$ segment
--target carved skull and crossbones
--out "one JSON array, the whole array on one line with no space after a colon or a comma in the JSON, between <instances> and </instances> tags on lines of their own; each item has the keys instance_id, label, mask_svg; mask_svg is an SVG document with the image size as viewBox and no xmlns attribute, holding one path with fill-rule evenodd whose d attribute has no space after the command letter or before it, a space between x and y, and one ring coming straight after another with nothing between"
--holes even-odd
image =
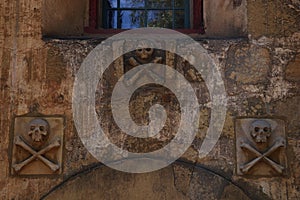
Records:
<instances>
[{"instance_id":1,"label":"carved skull and crossbones","mask_svg":"<svg viewBox=\"0 0 300 200\"><path fill-rule=\"evenodd\" d=\"M18 163L13 163L13 167L17 173L24 167L35 160L39 160L47 166L54 172L58 170L61 167L56 163L47 158L45 154L52 150L52 149L57 148L61 146L60 138L56 137L51 141L49 143L48 139L50 131L50 127L48 122L44 119L40 118L37 118L30 121L28 125L27 135L29 136L29 140L24 137L19 135L14 138L14 144L19 147L31 154L31 156L24 160Z\"/></svg>"},{"instance_id":2,"label":"carved skull and crossbones","mask_svg":"<svg viewBox=\"0 0 300 200\"><path fill-rule=\"evenodd\" d=\"M163 62L163 58L158 56L154 56L155 54L155 50L156 49L148 47L151 45L144 43L138 45L138 48L134 51L135 55L135 56L130 57L128 61L130 66L132 66L128 68L131 69L138 66L151 63L161 64ZM161 74L165 73L161 70L153 69L149 71L145 72L145 68L136 73L132 76L128 76L125 80L126 85L131 85L135 82L142 77L146 76L151 79L163 81L163 79L161 76Z\"/></svg>"},{"instance_id":3,"label":"carved skull and crossbones","mask_svg":"<svg viewBox=\"0 0 300 200\"><path fill-rule=\"evenodd\" d=\"M240 164L240 169L243 173L247 173L252 168L259 162L262 160L269 165L276 171L280 174L282 174L285 167L278 163L277 163L270 158L268 157L271 155L281 147L285 147L285 139L281 137L278 137L273 144L268 147L269 140L268 142L268 140L272 134L272 127L270 123L268 121L264 120L256 120L251 123L249 131L251 136L257 145L253 146L248 142L250 141L241 141L240 146L243 150L256 156L253 160L251 160L248 162L241 165Z\"/></svg>"},{"instance_id":4,"label":"carved skull and crossbones","mask_svg":"<svg viewBox=\"0 0 300 200\"><path fill-rule=\"evenodd\" d=\"M154 63L161 63L162 61L162 57L154 57L153 59L154 49L149 47L147 46L149 45L143 44L138 46L140 47L139 48L135 50L135 57L130 57L129 62L131 66L135 67L142 64L145 64L153 62Z\"/></svg>"},{"instance_id":5,"label":"carved skull and crossbones","mask_svg":"<svg viewBox=\"0 0 300 200\"><path fill-rule=\"evenodd\" d=\"M144 60L149 59L152 55L154 51L154 49L152 48L141 48L136 50L136 54L140 59Z\"/></svg>"}]
</instances>

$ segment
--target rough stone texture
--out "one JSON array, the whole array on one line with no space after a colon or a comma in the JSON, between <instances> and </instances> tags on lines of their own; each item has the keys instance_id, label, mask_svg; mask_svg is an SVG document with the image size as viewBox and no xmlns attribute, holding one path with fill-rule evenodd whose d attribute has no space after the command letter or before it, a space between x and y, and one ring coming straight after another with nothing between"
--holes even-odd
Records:
<instances>
[{"instance_id":1,"label":"rough stone texture","mask_svg":"<svg viewBox=\"0 0 300 200\"><path fill-rule=\"evenodd\" d=\"M249 0L251 1L247 1L248 13L248 31L251 36L255 38L262 36L274 36L278 37L283 36L289 36L295 32L299 31L300 17L299 0L289 0L285 1L277 0L257 0L253 1Z\"/></svg>"},{"instance_id":2,"label":"rough stone texture","mask_svg":"<svg viewBox=\"0 0 300 200\"><path fill-rule=\"evenodd\" d=\"M285 70L286 79L288 80L295 81L300 81L300 54L297 54L295 58L288 64Z\"/></svg>"},{"instance_id":3,"label":"rough stone texture","mask_svg":"<svg viewBox=\"0 0 300 200\"><path fill-rule=\"evenodd\" d=\"M270 54L269 50L267 48L263 48L257 45L245 44L239 44L235 46L233 44L228 51L228 55L226 67L225 72L225 76L228 81L228 87L229 91L239 90L240 87L247 86L250 84L255 85L261 84L262 85L267 83L270 70L271 61Z\"/></svg>"},{"instance_id":4,"label":"rough stone texture","mask_svg":"<svg viewBox=\"0 0 300 200\"><path fill-rule=\"evenodd\" d=\"M42 40L42 1L38 0L4 0L0 5L0 125L0 199L38 199L49 193L48 198L63 197L74 193L88 198L89 195L101 195L105 194L109 197L127 197L127 199L179 198L184 199L248 199L300 199L300 193L300 142L299 111L300 94L299 77L294 73L286 73L294 67L300 47L299 16L299 1L295 0L283 1L275 1L249 0L241 4L247 3L247 13L249 39L223 40L204 40L199 41L207 50L219 67L224 78L229 96L229 104L225 124L221 138L207 157L199 159L199 151L209 125L210 113L209 95L205 86L199 76L182 70L190 80L198 79L191 83L197 90L201 107L201 116L199 130L193 144L180 159L187 165L174 165L150 174L135 175L118 172L102 166L94 167L97 162L81 143L72 120L72 93L74 77L84 58L102 40ZM10 133L14 115L26 114L34 109L46 115L60 114L66 116L64 154L64 167L63 176L55 178L42 177L28 178L18 178L9 176L9 144L11 140ZM278 116L286 118L287 156L289 171L288 177L248 178L237 176L235 172L235 140L234 119L239 116L251 117ZM145 97L137 96L134 115L142 124L147 122L146 108L154 97L145 92ZM140 150L142 145L138 146L133 145L134 140L124 140L116 135L111 135L116 144L126 144L129 149ZM240 1L227 2L229 6L239 7ZM160 97L166 105L170 97ZM112 121L109 117L105 122L108 128ZM151 147L162 145L154 142ZM245 77L244 69L249 76ZM150 194L155 190L158 194ZM136 184L137 190L132 189ZM162 138L166 141L171 138ZM117 193L113 188L118 188Z\"/></svg>"}]
</instances>

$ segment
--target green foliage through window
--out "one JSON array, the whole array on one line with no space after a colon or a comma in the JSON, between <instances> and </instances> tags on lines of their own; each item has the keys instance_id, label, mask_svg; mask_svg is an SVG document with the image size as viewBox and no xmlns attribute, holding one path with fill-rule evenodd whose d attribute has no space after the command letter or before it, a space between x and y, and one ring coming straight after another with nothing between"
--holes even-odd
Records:
<instances>
[{"instance_id":1,"label":"green foliage through window","mask_svg":"<svg viewBox=\"0 0 300 200\"><path fill-rule=\"evenodd\" d=\"M177 29L190 28L190 15L189 0L103 0L103 24L104 28L119 29L127 29L145 27L159 27Z\"/></svg>"}]
</instances>

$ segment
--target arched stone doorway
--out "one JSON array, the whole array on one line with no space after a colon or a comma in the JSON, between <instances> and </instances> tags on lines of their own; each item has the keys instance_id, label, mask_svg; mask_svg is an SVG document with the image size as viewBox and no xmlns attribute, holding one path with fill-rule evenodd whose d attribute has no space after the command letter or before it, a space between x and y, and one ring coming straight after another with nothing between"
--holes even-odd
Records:
<instances>
[{"instance_id":1,"label":"arched stone doorway","mask_svg":"<svg viewBox=\"0 0 300 200\"><path fill-rule=\"evenodd\" d=\"M69 178L49 191L42 199L49 200L64 199L116 199L120 200L151 199L159 200L164 199L180 200L189 199L218 199L227 200L241 199L245 200L252 199L267 199L265 196L256 192L251 194L251 188L246 185L242 187L235 183L225 176L217 173L210 169L205 168L201 166L196 166L190 163L177 161L170 166L154 172L142 174L133 174L116 171L100 164L91 167Z\"/></svg>"}]
</instances>

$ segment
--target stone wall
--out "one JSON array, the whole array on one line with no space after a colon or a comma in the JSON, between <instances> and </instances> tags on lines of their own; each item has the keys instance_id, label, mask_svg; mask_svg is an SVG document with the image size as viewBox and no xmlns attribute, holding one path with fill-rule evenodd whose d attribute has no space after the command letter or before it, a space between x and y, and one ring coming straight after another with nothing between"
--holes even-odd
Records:
<instances>
[{"instance_id":1,"label":"stone wall","mask_svg":"<svg viewBox=\"0 0 300 200\"><path fill-rule=\"evenodd\" d=\"M98 163L82 144L74 126L72 108L72 94L74 78L84 58L101 40L96 39L76 40L42 39L42 30L46 31L45 24L54 24L45 13L42 0L21 0L11 1L5 0L0 6L0 92L0 199L81 199L85 197L109 199L258 199L299 199L300 195L300 144L300 116L300 89L300 59L299 0L281 1L232 1L227 5L234 6L244 5L247 10L247 32L250 38L230 39L200 39L199 43L206 49L218 65L224 79L229 102L225 125L220 140L206 158L199 158L199 150L209 124L210 112L208 91L200 77L192 84L200 92L199 99L201 106L201 119L198 133L192 145L180 159L170 166L161 170L147 174L128 174L110 169ZM61 115L65 117L63 152L63 173L56 176L11 176L11 166L13 139L13 120L15 115L21 115L35 111L48 115ZM235 121L237 117L267 117L284 118L287 143L286 153L287 157L287 171L283 176L256 177L237 175ZM149 106L144 98L154 98L146 92L142 97L137 96L133 104L134 117L141 123L147 123L146 111ZM81 33L85 15L83 9L76 21L76 25L71 25L64 34ZM132 150L138 150L143 144L135 148L135 140L125 140L116 134L111 139L118 145L123 145ZM117 131L109 117L101 123L111 130ZM74 14L52 16L52 18L73 19ZM169 97L160 97L163 103L170 103ZM81 9L86 5L79 1L71 5L80 5ZM106 108L109 104L98 104L102 108ZM69 1L59 5L70 6ZM162 143L152 143L154 148ZM57 23L61 27L65 27L64 23ZM181 70L187 75L186 67ZM53 32L49 29L48 33L61 34ZM117 77L108 74L112 79ZM234 19L241 15L237 14ZM178 113L174 112L175 118ZM105 96L104 100L109 101ZM163 138L163 142L168 140Z\"/></svg>"}]
</instances>

